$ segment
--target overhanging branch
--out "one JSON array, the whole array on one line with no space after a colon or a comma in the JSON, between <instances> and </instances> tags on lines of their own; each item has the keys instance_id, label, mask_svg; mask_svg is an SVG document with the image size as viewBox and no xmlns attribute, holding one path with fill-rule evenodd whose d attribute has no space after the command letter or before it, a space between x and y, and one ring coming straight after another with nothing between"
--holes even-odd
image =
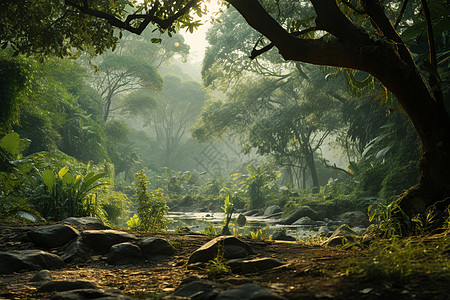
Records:
<instances>
[{"instance_id":1,"label":"overhanging branch","mask_svg":"<svg viewBox=\"0 0 450 300\"><path fill-rule=\"evenodd\" d=\"M65 0L66 5L76 8L82 13L100 18L106 20L111 25L115 27L120 28L139 35L151 23L157 24L163 29L167 29L180 17L188 13L190 9L201 0L191 0L177 12L165 19L157 17L156 14L160 6L158 1L147 14L129 14L124 22L113 15L88 7L87 1L83 1L83 4L79 4L77 1L69 0ZM142 20L138 27L134 27L131 23L136 20Z\"/></svg>"}]
</instances>

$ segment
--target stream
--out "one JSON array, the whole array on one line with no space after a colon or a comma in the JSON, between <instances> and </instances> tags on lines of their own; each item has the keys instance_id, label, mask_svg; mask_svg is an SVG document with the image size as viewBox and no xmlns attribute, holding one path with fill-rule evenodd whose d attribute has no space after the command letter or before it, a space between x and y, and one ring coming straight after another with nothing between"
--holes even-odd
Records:
<instances>
[{"instance_id":1,"label":"stream","mask_svg":"<svg viewBox=\"0 0 450 300\"><path fill-rule=\"evenodd\" d=\"M295 238L298 240L305 240L316 234L318 227L309 225L282 225L277 223L281 220L280 219L272 218L267 218L267 216L246 216L247 221L244 227L240 227L234 222L238 215L233 213L232 220L229 225L230 230L233 234L248 235L261 229L267 231L267 235L271 235L278 230L285 228L286 230L286 234ZM166 216L169 221L168 227L170 231L175 231L177 227L187 227L194 232L203 233L204 229L212 224L217 232L219 234L224 224L225 213L215 213L202 212L169 212Z\"/></svg>"}]
</instances>

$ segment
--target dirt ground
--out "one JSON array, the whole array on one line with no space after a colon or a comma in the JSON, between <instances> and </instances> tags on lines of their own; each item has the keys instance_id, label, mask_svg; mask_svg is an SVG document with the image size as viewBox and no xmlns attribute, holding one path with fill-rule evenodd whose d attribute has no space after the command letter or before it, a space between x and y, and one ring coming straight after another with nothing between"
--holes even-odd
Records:
<instances>
[{"instance_id":1,"label":"dirt ground","mask_svg":"<svg viewBox=\"0 0 450 300\"><path fill-rule=\"evenodd\" d=\"M392 283L383 278L369 279L362 276L346 276L344 262L349 257L357 257L363 254L361 250L347 250L323 247L296 242L259 241L248 239L243 239L253 247L257 257L273 257L286 264L273 270L248 275L229 275L209 279L218 285L227 287L252 282L268 288L273 292L290 299L450 299L450 282L430 279L426 276L418 275L407 279L400 283ZM53 280L63 280L74 279L95 281L99 286L119 288L124 294L139 299L161 299L173 293L181 281L191 276L208 279L204 271L188 269L187 262L190 254L202 245L215 237L196 234L166 234L164 235L150 235L162 237L172 242L176 250L175 256L153 261L147 261L141 265L111 266L106 263L106 256L93 256L92 261L56 270L51 270ZM0 299L49 299L51 294L37 294L37 287L28 282L37 271L0 275ZM26 239L26 232L32 227L28 225L12 224L0 224L0 251L6 251L36 248ZM61 250L55 249L55 253Z\"/></svg>"}]
</instances>

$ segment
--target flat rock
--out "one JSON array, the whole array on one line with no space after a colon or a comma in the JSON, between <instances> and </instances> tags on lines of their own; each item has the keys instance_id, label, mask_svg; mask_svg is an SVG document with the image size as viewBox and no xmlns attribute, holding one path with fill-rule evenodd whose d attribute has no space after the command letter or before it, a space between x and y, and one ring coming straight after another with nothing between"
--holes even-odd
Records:
<instances>
[{"instance_id":1,"label":"flat rock","mask_svg":"<svg viewBox=\"0 0 450 300\"><path fill-rule=\"evenodd\" d=\"M130 300L134 298L123 295L120 290L114 289L102 290L104 289L76 289L78 290L73 290L61 292L54 295L49 299L54 300L85 300L89 299L116 300L114 299L121 300Z\"/></svg>"},{"instance_id":2,"label":"flat rock","mask_svg":"<svg viewBox=\"0 0 450 300\"><path fill-rule=\"evenodd\" d=\"M228 261L227 262L231 269L233 273L239 273L246 274L257 273L275 268L284 265L283 263L275 259L265 257L267 258L260 258L248 260L243 259L239 259Z\"/></svg>"},{"instance_id":3,"label":"flat rock","mask_svg":"<svg viewBox=\"0 0 450 300\"><path fill-rule=\"evenodd\" d=\"M252 283L248 283L243 285L235 287L219 293L216 298L216 300L233 300L237 299L244 300L282 300L287 298L276 295L264 288Z\"/></svg>"},{"instance_id":4,"label":"flat rock","mask_svg":"<svg viewBox=\"0 0 450 300\"><path fill-rule=\"evenodd\" d=\"M152 238L147 238L142 240L140 246L142 253L145 257L151 257L159 255L163 255L168 256L172 255L176 252L175 251L174 247L166 240L161 238L154 237L150 237Z\"/></svg>"},{"instance_id":5,"label":"flat rock","mask_svg":"<svg viewBox=\"0 0 450 300\"><path fill-rule=\"evenodd\" d=\"M0 252L0 274L8 274L21 271L28 270L55 269L64 267L64 263L62 259L58 256L54 254L39 250L23 250L25 251L7 252Z\"/></svg>"},{"instance_id":6,"label":"flat rock","mask_svg":"<svg viewBox=\"0 0 450 300\"><path fill-rule=\"evenodd\" d=\"M28 232L28 237L32 240L35 245L40 246L46 248L54 248L62 246L66 244L76 238L80 235L78 231L72 227L64 224L55 224L46 226L38 227Z\"/></svg>"},{"instance_id":7,"label":"flat rock","mask_svg":"<svg viewBox=\"0 0 450 300\"><path fill-rule=\"evenodd\" d=\"M208 242L195 251L189 258L188 264L200 262L206 262L213 259L217 257L219 246L224 248L222 250L224 259L243 258L254 253L250 245L247 244L235 237L231 236L220 236Z\"/></svg>"},{"instance_id":8,"label":"flat rock","mask_svg":"<svg viewBox=\"0 0 450 300\"><path fill-rule=\"evenodd\" d=\"M128 242L113 245L110 249L107 260L108 264L117 265L128 264L132 264L142 260L142 253L140 248L136 245Z\"/></svg>"},{"instance_id":9,"label":"flat rock","mask_svg":"<svg viewBox=\"0 0 450 300\"><path fill-rule=\"evenodd\" d=\"M92 217L72 217L62 220L60 223L66 224L73 225L83 230L97 230L112 229L108 226L104 224L102 220Z\"/></svg>"},{"instance_id":10,"label":"flat rock","mask_svg":"<svg viewBox=\"0 0 450 300\"><path fill-rule=\"evenodd\" d=\"M49 281L42 284L37 290L37 292L41 293L50 292L59 292L72 290L85 289L97 289L98 287L96 283L91 281L75 280L55 280L53 281Z\"/></svg>"},{"instance_id":11,"label":"flat rock","mask_svg":"<svg viewBox=\"0 0 450 300\"><path fill-rule=\"evenodd\" d=\"M113 245L126 242L137 242L138 238L134 235L126 232L114 230L87 230L82 233L82 242L87 246L96 252L100 254L106 254Z\"/></svg>"}]
</instances>

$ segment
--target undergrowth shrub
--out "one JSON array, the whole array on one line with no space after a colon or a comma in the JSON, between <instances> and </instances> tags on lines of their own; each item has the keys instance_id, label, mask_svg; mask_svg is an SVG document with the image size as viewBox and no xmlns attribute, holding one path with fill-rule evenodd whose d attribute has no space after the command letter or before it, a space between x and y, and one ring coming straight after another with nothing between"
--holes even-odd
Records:
<instances>
[{"instance_id":1,"label":"undergrowth shrub","mask_svg":"<svg viewBox=\"0 0 450 300\"><path fill-rule=\"evenodd\" d=\"M138 207L136 216L135 214L132 219L127 222L130 228L136 230L152 232L158 232L166 229L167 220L165 214L168 210L165 199L164 193L162 189L158 189L153 191L148 192L149 181L144 170L141 170L135 174L135 184Z\"/></svg>"}]
</instances>

